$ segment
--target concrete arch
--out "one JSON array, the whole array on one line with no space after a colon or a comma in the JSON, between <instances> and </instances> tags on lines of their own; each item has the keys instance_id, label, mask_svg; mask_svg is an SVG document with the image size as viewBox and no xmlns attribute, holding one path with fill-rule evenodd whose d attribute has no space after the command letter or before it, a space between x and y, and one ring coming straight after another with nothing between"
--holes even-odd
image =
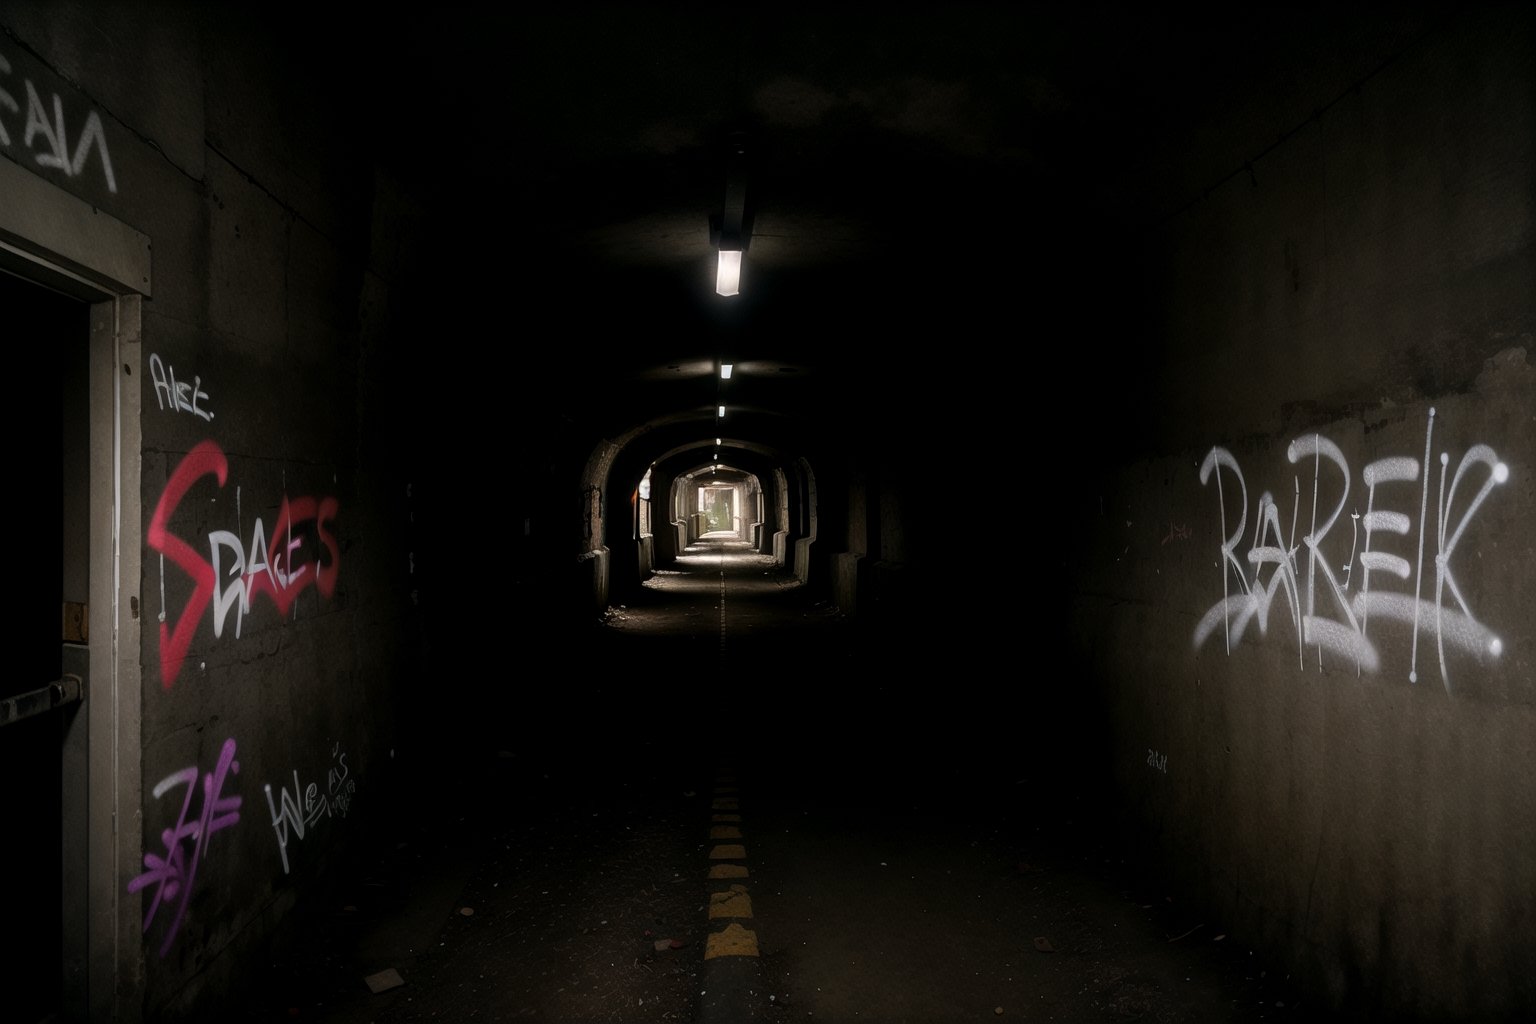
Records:
<instances>
[{"instance_id":1,"label":"concrete arch","mask_svg":"<svg viewBox=\"0 0 1536 1024\"><path fill-rule=\"evenodd\" d=\"M827 583L827 564L816 545L821 516L811 455L795 450L800 440L792 425L775 424L784 441L715 435L716 423L692 411L659 417L631 429L615 439L601 439L589 451L578 486L576 601L584 614L597 614L632 593L660 566L669 565L702 531L677 502L679 484L704 467L717 464L713 453L721 452L720 464L727 465L751 500L751 521L742 523L741 536L808 584ZM651 498L639 498L638 484L648 471L651 475ZM642 515L637 502L650 500L649 515ZM638 529L641 518L649 520L650 532Z\"/></svg>"}]
</instances>

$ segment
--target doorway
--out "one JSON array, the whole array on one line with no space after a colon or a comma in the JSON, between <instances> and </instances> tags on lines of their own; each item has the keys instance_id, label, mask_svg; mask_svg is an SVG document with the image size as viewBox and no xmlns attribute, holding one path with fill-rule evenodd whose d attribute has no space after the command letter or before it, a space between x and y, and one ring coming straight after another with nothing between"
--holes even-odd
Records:
<instances>
[{"instance_id":1,"label":"doorway","mask_svg":"<svg viewBox=\"0 0 1536 1024\"><path fill-rule=\"evenodd\" d=\"M141 574L139 376L143 300L151 295L150 237L8 160L0 161L0 313L15 365L36 369L13 378L32 391L8 412L11 493L18 498L10 555L19 570L12 650L19 651L0 688L0 777L7 785L7 847L0 860L13 900L0 915L0 939L13 954L5 1003L7 1020L79 1022L110 1019L135 1024L141 1013L142 953L140 900L120 892L119 873L140 859L140 624L138 590Z\"/></svg>"},{"instance_id":2,"label":"doorway","mask_svg":"<svg viewBox=\"0 0 1536 1024\"><path fill-rule=\"evenodd\" d=\"M11 560L22 586L15 589L12 668L0 678L0 698L13 700L0 731L0 775L7 789L7 830L16 840L1 845L0 869L11 894L7 913L0 917L0 945L13 951L10 975L16 980L6 999L23 1024L63 1017L68 890L84 882L64 868L73 843L66 844L66 806L83 808L85 775L65 767L70 754L69 738L79 716L78 689L48 688L84 667L89 583L89 305L0 270L0 305L14 353L34 369L26 384L33 398L7 404L5 436L10 440L12 493L26 501L16 514L27 525L12 539Z\"/></svg>"}]
</instances>

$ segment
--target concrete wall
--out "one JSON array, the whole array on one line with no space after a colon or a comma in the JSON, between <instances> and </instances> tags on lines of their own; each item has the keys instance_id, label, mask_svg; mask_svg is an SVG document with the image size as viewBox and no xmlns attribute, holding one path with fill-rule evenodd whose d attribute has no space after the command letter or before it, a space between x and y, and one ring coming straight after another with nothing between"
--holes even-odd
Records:
<instances>
[{"instance_id":1,"label":"concrete wall","mask_svg":"<svg viewBox=\"0 0 1536 1024\"><path fill-rule=\"evenodd\" d=\"M1136 456L1110 465L1066 504L1074 540L1073 649L1107 729L1083 754L1105 762L1137 851L1157 854L1181 892L1196 898L1233 941L1264 952L1332 1006L1386 1019L1502 1019L1536 1005L1536 610L1529 583L1536 574L1536 229L1535 28L1530 12L1502 6L1451 18L1327 107L1296 106L1292 136L1150 234L1137 271L1158 283L1139 340L1168 357L1145 418L1124 435Z\"/></svg>"},{"instance_id":2,"label":"concrete wall","mask_svg":"<svg viewBox=\"0 0 1536 1024\"><path fill-rule=\"evenodd\" d=\"M124 496L144 525L141 577L131 613L143 616L141 732L123 739L141 748L143 858L120 865L119 914L143 922L141 947L118 951L119 1019L192 1017L265 947L341 859L370 817L386 813L370 794L389 771L396 699L412 666L406 500L411 471L409 446L394 428L405 264L416 205L395 176L354 158L345 68L329 81L308 80L278 59L284 31L231 11L206 19L198 7L163 5L148 19L132 5L20 4L0 13L0 85L18 108L0 101L1 155L144 233L152 244L153 294L142 306L142 342L127 351L121 384L138 390L143 444L120 455L140 462L141 490ZM28 129L32 93L51 117L48 131ZM59 95L65 138L51 115Z\"/></svg>"}]
</instances>

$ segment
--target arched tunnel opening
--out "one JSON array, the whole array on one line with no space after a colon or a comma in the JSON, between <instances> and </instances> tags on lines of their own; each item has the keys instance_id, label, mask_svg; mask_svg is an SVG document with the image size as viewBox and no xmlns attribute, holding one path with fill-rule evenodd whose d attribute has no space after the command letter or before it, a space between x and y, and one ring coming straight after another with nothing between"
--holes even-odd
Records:
<instances>
[{"instance_id":1,"label":"arched tunnel opening","mask_svg":"<svg viewBox=\"0 0 1536 1024\"><path fill-rule=\"evenodd\" d=\"M1535 521L1535 6L1509 3L1183 13L1140 6L986 4L690 11L652 6L428 5L381 19L337 4L0 4L0 276L6 337L52 402L12 403L13 485L29 522L16 594L28 653L0 696L0 784L13 791L0 945L17 948L0 1017L22 1024L486 1020L944 1024L973 1020L1492 1021L1536 1019L1536 708Z\"/></svg>"}]
</instances>

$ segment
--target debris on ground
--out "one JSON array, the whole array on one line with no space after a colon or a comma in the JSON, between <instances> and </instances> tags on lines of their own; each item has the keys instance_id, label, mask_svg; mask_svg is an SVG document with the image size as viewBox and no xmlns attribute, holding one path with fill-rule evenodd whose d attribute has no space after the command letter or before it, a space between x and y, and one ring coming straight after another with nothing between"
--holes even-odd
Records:
<instances>
[{"instance_id":1,"label":"debris on ground","mask_svg":"<svg viewBox=\"0 0 1536 1024\"><path fill-rule=\"evenodd\" d=\"M1041 952L1055 952L1054 947L1046 937L1035 937L1034 942L1035 948Z\"/></svg>"},{"instance_id":2,"label":"debris on ground","mask_svg":"<svg viewBox=\"0 0 1536 1024\"><path fill-rule=\"evenodd\" d=\"M404 985L404 980L396 968L389 968L368 976L364 980L371 992L376 994Z\"/></svg>"},{"instance_id":3,"label":"debris on ground","mask_svg":"<svg viewBox=\"0 0 1536 1024\"><path fill-rule=\"evenodd\" d=\"M1168 939L1169 943L1177 942L1205 926L1201 923L1196 925L1180 935Z\"/></svg>"}]
</instances>

